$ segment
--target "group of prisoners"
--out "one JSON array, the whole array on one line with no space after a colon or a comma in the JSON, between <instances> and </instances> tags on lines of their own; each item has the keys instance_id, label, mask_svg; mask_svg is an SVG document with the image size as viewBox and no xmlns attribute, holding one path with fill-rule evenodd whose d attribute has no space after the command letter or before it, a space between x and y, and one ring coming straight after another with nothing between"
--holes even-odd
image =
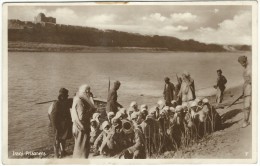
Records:
<instances>
[{"instance_id":1,"label":"group of prisoners","mask_svg":"<svg viewBox=\"0 0 260 166\"><path fill-rule=\"evenodd\" d=\"M167 151L177 151L181 148L186 147L198 141L206 135L222 128L221 118L216 109L212 106L207 98L201 99L197 98L195 100L178 104L174 99L170 104L166 104L164 100L159 100L156 105L150 108L145 103L139 107L138 106L137 102L133 101L128 108L121 108L116 112L107 112L105 118L99 113L94 113L91 120L91 124L90 143L94 152L94 155L98 155L102 154L108 156L123 155L125 159L128 156L125 150L131 147L135 148L131 157L129 158L152 158ZM122 142L124 142L124 147L122 143Z\"/></svg>"}]
</instances>

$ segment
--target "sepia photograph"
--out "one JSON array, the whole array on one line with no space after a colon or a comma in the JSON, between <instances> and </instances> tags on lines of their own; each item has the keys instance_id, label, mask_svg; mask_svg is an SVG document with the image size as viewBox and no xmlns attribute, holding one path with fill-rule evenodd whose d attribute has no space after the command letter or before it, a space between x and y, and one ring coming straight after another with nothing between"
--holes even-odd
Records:
<instances>
[{"instance_id":1,"label":"sepia photograph","mask_svg":"<svg viewBox=\"0 0 260 166\"><path fill-rule=\"evenodd\" d=\"M215 1L213 2L94 2L62 3L4 3L2 12L3 82L2 151L4 164L40 163L45 164L93 164L108 163L112 164L127 163L151 164L198 163L257 163L257 115L257 1Z\"/></svg>"}]
</instances>

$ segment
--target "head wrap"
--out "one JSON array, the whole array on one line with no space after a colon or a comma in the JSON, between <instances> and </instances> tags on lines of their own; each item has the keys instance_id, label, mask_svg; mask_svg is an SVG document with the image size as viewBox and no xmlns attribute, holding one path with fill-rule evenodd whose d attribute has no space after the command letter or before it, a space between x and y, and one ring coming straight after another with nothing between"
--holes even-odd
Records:
<instances>
[{"instance_id":1,"label":"head wrap","mask_svg":"<svg viewBox=\"0 0 260 166\"><path fill-rule=\"evenodd\" d=\"M219 69L216 71L222 73L222 71L223 70Z\"/></svg>"},{"instance_id":2,"label":"head wrap","mask_svg":"<svg viewBox=\"0 0 260 166\"><path fill-rule=\"evenodd\" d=\"M174 113L175 112L175 108L174 107L170 107L170 112Z\"/></svg>"},{"instance_id":3,"label":"head wrap","mask_svg":"<svg viewBox=\"0 0 260 166\"><path fill-rule=\"evenodd\" d=\"M165 81L169 81L170 80L169 77L165 77L164 79Z\"/></svg>"},{"instance_id":4,"label":"head wrap","mask_svg":"<svg viewBox=\"0 0 260 166\"><path fill-rule=\"evenodd\" d=\"M117 112L115 117L118 118L122 117L124 114L123 112L119 111Z\"/></svg>"},{"instance_id":5,"label":"head wrap","mask_svg":"<svg viewBox=\"0 0 260 166\"><path fill-rule=\"evenodd\" d=\"M209 103L209 100L206 98L205 98L201 101L206 104L207 103Z\"/></svg>"},{"instance_id":6,"label":"head wrap","mask_svg":"<svg viewBox=\"0 0 260 166\"><path fill-rule=\"evenodd\" d=\"M165 105L165 101L164 100L160 100L157 102L159 109L162 109Z\"/></svg>"},{"instance_id":7,"label":"head wrap","mask_svg":"<svg viewBox=\"0 0 260 166\"><path fill-rule=\"evenodd\" d=\"M182 106L178 105L175 110L175 112L179 112L182 111L183 107L182 109Z\"/></svg>"},{"instance_id":8,"label":"head wrap","mask_svg":"<svg viewBox=\"0 0 260 166\"><path fill-rule=\"evenodd\" d=\"M141 109L146 108L144 109L148 109L148 106L146 104L142 104L140 107Z\"/></svg>"},{"instance_id":9,"label":"head wrap","mask_svg":"<svg viewBox=\"0 0 260 166\"><path fill-rule=\"evenodd\" d=\"M247 57L245 56L240 56L238 59L239 64L240 63L244 63L247 62Z\"/></svg>"},{"instance_id":10,"label":"head wrap","mask_svg":"<svg viewBox=\"0 0 260 166\"><path fill-rule=\"evenodd\" d=\"M118 111L124 114L127 114L127 112L126 108L122 108Z\"/></svg>"},{"instance_id":11,"label":"head wrap","mask_svg":"<svg viewBox=\"0 0 260 166\"><path fill-rule=\"evenodd\" d=\"M137 106L137 102L136 101L132 101L130 104L130 108L131 107Z\"/></svg>"},{"instance_id":12,"label":"head wrap","mask_svg":"<svg viewBox=\"0 0 260 166\"><path fill-rule=\"evenodd\" d=\"M202 101L201 98L197 98L194 100L198 103Z\"/></svg>"},{"instance_id":13,"label":"head wrap","mask_svg":"<svg viewBox=\"0 0 260 166\"><path fill-rule=\"evenodd\" d=\"M195 101L193 101L190 105L190 107L194 107L198 105L199 104Z\"/></svg>"},{"instance_id":14,"label":"head wrap","mask_svg":"<svg viewBox=\"0 0 260 166\"><path fill-rule=\"evenodd\" d=\"M86 91L90 89L90 86L86 84L84 84L80 86L78 92L79 95L83 95Z\"/></svg>"},{"instance_id":15,"label":"head wrap","mask_svg":"<svg viewBox=\"0 0 260 166\"><path fill-rule=\"evenodd\" d=\"M131 120L138 118L139 114L138 112L133 112L131 115Z\"/></svg>"},{"instance_id":16,"label":"head wrap","mask_svg":"<svg viewBox=\"0 0 260 166\"><path fill-rule=\"evenodd\" d=\"M108 125L109 127L109 122L108 121L104 121L102 124L102 130L104 130Z\"/></svg>"},{"instance_id":17,"label":"head wrap","mask_svg":"<svg viewBox=\"0 0 260 166\"><path fill-rule=\"evenodd\" d=\"M59 95L68 95L68 90L64 88L61 88L59 91Z\"/></svg>"},{"instance_id":18,"label":"head wrap","mask_svg":"<svg viewBox=\"0 0 260 166\"><path fill-rule=\"evenodd\" d=\"M109 117L115 116L114 112L109 112L108 114L108 118Z\"/></svg>"},{"instance_id":19,"label":"head wrap","mask_svg":"<svg viewBox=\"0 0 260 166\"><path fill-rule=\"evenodd\" d=\"M118 81L115 81L114 84L114 86L118 86L122 84Z\"/></svg>"},{"instance_id":20,"label":"head wrap","mask_svg":"<svg viewBox=\"0 0 260 166\"><path fill-rule=\"evenodd\" d=\"M99 113L94 113L92 117L92 119L98 121L98 116L99 118L101 114Z\"/></svg>"},{"instance_id":21,"label":"head wrap","mask_svg":"<svg viewBox=\"0 0 260 166\"><path fill-rule=\"evenodd\" d=\"M149 112L150 116L151 114L155 114L156 113L156 109L157 108L153 107L151 108L150 108Z\"/></svg>"},{"instance_id":22,"label":"head wrap","mask_svg":"<svg viewBox=\"0 0 260 166\"><path fill-rule=\"evenodd\" d=\"M172 100L171 103L172 104L176 104L178 102L176 100Z\"/></svg>"},{"instance_id":23,"label":"head wrap","mask_svg":"<svg viewBox=\"0 0 260 166\"><path fill-rule=\"evenodd\" d=\"M119 119L115 117L112 119L112 125L116 127L122 125L122 121Z\"/></svg>"},{"instance_id":24,"label":"head wrap","mask_svg":"<svg viewBox=\"0 0 260 166\"><path fill-rule=\"evenodd\" d=\"M189 72L185 71L184 70L183 75L186 75L184 76L189 77L190 76Z\"/></svg>"}]
</instances>

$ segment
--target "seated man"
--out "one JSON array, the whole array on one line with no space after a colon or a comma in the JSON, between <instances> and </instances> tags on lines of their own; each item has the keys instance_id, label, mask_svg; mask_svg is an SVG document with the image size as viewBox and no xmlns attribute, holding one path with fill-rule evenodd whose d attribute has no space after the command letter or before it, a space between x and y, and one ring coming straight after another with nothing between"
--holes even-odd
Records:
<instances>
[{"instance_id":1,"label":"seated man","mask_svg":"<svg viewBox=\"0 0 260 166\"><path fill-rule=\"evenodd\" d=\"M109 123L108 121L104 121L102 124L102 131L96 139L94 143L94 156L99 155L100 153L100 147L103 141L104 141L108 134L110 127Z\"/></svg>"},{"instance_id":2,"label":"seated man","mask_svg":"<svg viewBox=\"0 0 260 166\"><path fill-rule=\"evenodd\" d=\"M96 120L92 119L90 122L91 127L90 138L90 144L93 145L97 137L100 135L101 131L99 126Z\"/></svg>"},{"instance_id":3,"label":"seated man","mask_svg":"<svg viewBox=\"0 0 260 166\"><path fill-rule=\"evenodd\" d=\"M131 114L131 119L133 123L134 129L134 137L132 145L122 152L119 157L122 157L120 156L124 155L124 158L131 159L131 158L136 159L144 159L146 158L145 141L143 133L141 128L138 123L138 119L139 113L137 112L135 112Z\"/></svg>"},{"instance_id":4,"label":"seated man","mask_svg":"<svg viewBox=\"0 0 260 166\"><path fill-rule=\"evenodd\" d=\"M222 124L221 117L214 107L210 105L209 101L206 97L204 100L203 98L203 104L204 106L202 110L205 112L207 112L208 120L207 125L207 129L210 133L218 130L222 129Z\"/></svg>"},{"instance_id":5,"label":"seated man","mask_svg":"<svg viewBox=\"0 0 260 166\"><path fill-rule=\"evenodd\" d=\"M111 128L104 133L102 137L101 135L102 141L102 142L99 149L100 154L101 154L109 156L113 156L121 151L122 147L121 143L122 141L122 131L121 133L122 124L121 120L117 118L113 118L112 120L112 124ZM105 123L103 127L107 126L108 124L109 123ZM94 148L97 149L97 148L98 147Z\"/></svg>"}]
</instances>

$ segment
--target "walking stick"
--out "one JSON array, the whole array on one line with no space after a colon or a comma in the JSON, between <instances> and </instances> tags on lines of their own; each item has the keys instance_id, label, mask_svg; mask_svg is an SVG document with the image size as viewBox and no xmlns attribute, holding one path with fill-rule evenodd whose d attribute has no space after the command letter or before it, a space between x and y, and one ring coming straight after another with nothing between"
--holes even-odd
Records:
<instances>
[{"instance_id":1,"label":"walking stick","mask_svg":"<svg viewBox=\"0 0 260 166\"><path fill-rule=\"evenodd\" d=\"M233 105L244 96L243 94L237 98L233 103L226 107L227 108L231 107Z\"/></svg>"}]
</instances>

